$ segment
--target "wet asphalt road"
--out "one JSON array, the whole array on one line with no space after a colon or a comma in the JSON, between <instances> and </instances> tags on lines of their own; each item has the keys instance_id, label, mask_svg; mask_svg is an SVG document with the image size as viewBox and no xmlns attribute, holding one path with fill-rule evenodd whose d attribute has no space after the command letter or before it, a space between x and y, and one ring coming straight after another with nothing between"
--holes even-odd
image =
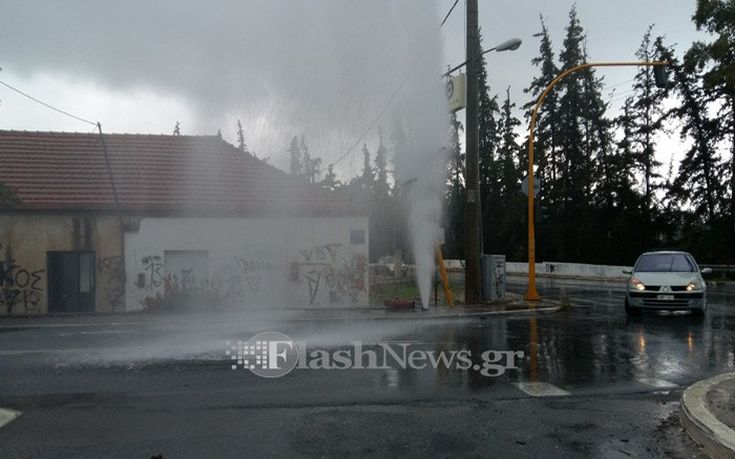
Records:
<instances>
[{"instance_id":1,"label":"wet asphalt road","mask_svg":"<svg viewBox=\"0 0 735 459\"><path fill-rule=\"evenodd\" d=\"M413 320L316 320L282 314L253 313L237 318L216 315L189 320L168 316L125 316L29 320L7 319L0 322L0 407L22 411L21 416L0 429L1 457L176 457L288 456L293 457L369 456L558 457L690 457L702 454L680 429L675 418L681 393L690 383L735 368L735 285L710 286L708 316L700 320L686 314L649 314L630 320L624 314L622 285L571 281L544 282L540 287L541 295L569 297L573 307L559 313L480 319L422 320L419 312ZM282 378L265 379L241 369L233 372L225 355L225 340L246 339L263 330L280 331L316 350L348 349L353 340L372 350L378 342L404 342L411 349L430 351L470 350L473 362L480 364L483 350L524 351L515 368L493 378L472 369L416 369L332 370L296 369ZM523 292L520 280L511 280L510 291Z\"/></svg>"}]
</instances>

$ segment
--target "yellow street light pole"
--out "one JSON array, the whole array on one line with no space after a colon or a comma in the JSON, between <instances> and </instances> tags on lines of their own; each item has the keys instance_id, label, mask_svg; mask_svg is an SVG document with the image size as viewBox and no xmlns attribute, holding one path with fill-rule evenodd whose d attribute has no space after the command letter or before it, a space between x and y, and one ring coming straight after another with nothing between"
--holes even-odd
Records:
<instances>
[{"instance_id":1,"label":"yellow street light pole","mask_svg":"<svg viewBox=\"0 0 735 459\"><path fill-rule=\"evenodd\" d=\"M663 66L668 65L668 62L658 61L649 62L645 61L639 62L610 62L588 63L583 64L567 69L556 77L545 89L538 99L533 110L529 127L528 184L528 284L527 291L525 295L525 300L539 301L540 297L536 288L535 255L535 233L534 210L534 133L537 114L546 96L559 81L568 75L574 72L592 67L646 66Z\"/></svg>"}]
</instances>

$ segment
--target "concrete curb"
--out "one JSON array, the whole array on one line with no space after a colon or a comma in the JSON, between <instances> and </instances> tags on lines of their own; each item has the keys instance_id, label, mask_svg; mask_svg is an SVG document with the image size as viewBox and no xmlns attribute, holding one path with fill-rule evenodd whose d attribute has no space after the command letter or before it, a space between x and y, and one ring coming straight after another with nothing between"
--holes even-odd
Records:
<instances>
[{"instance_id":1,"label":"concrete curb","mask_svg":"<svg viewBox=\"0 0 735 459\"><path fill-rule=\"evenodd\" d=\"M9 423L19 416L20 416L20 412L8 409L0 408L0 428Z\"/></svg>"},{"instance_id":2,"label":"concrete curb","mask_svg":"<svg viewBox=\"0 0 735 459\"><path fill-rule=\"evenodd\" d=\"M680 422L691 438L703 446L708 453L717 458L735 458L735 431L717 419L707 407L706 396L710 389L721 382L731 379L735 379L735 373L726 373L696 383L688 387L682 396L679 414Z\"/></svg>"},{"instance_id":3,"label":"concrete curb","mask_svg":"<svg viewBox=\"0 0 735 459\"><path fill-rule=\"evenodd\" d=\"M396 312L388 311L384 308L376 308L370 311L350 311L354 314L338 314L333 316L307 315L302 316L269 318L272 320L279 320L299 322L308 321L330 321L381 320L432 320L463 319L475 317L507 316L514 315L528 315L536 313L551 313L559 311L562 307L560 302L546 300L537 306L517 309L489 311L485 310L473 311L468 309L440 312L423 311L419 310ZM98 322L90 321L66 323L32 322L25 322L15 316L9 321L0 321L0 329L74 328L98 325ZM173 314L169 321L152 322L145 320L133 320L105 323L109 326L128 326L152 324L166 324L189 323L186 316ZM225 319L214 316L209 319ZM146 316L134 316L130 319L138 318ZM378 312L378 314L369 314L372 312ZM253 318L257 321L263 318ZM478 309L483 307L478 305Z\"/></svg>"},{"instance_id":4,"label":"concrete curb","mask_svg":"<svg viewBox=\"0 0 735 459\"><path fill-rule=\"evenodd\" d=\"M350 320L358 319L375 320L395 319L402 320L427 320L440 319L442 320L455 318L457 319L477 317L497 316L518 315L531 314L539 312L547 313L556 312L561 309L561 305L551 306L499 311L457 312L452 312L422 315L421 310L414 313L393 313L384 315L377 317L366 317L362 316L357 318L351 318Z\"/></svg>"}]
</instances>

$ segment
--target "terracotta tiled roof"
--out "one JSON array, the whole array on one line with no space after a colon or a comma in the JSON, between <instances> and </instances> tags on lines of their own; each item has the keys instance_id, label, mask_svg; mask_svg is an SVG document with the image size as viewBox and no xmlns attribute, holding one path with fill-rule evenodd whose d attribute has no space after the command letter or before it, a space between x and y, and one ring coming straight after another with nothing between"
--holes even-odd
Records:
<instances>
[{"instance_id":1,"label":"terracotta tiled roof","mask_svg":"<svg viewBox=\"0 0 735 459\"><path fill-rule=\"evenodd\" d=\"M105 134L104 138L121 207L125 212L142 213L180 213L210 215L257 215L284 214L311 215L354 215L362 213L359 208L350 204L333 193L307 183L240 151L217 136L192 136ZM0 180L22 201L18 209L39 210L78 210L115 211L115 204L100 137L96 134L17 131L0 131Z\"/></svg>"}]
</instances>

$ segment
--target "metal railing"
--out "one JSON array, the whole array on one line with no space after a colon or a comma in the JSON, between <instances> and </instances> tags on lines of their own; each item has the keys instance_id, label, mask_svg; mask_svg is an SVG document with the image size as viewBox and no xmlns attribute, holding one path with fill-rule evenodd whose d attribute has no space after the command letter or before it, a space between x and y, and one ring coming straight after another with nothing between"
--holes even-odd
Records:
<instances>
[{"instance_id":1,"label":"metal railing","mask_svg":"<svg viewBox=\"0 0 735 459\"><path fill-rule=\"evenodd\" d=\"M712 273L734 273L735 271L735 265L700 265L700 269L709 268L714 272Z\"/></svg>"}]
</instances>

